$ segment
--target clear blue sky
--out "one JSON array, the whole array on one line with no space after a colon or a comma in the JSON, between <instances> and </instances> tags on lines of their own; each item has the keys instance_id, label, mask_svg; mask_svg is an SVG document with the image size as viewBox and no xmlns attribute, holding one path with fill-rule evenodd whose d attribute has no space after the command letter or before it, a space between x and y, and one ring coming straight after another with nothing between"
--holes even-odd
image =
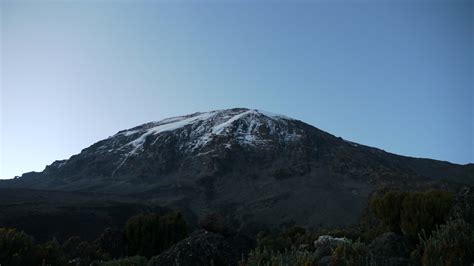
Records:
<instances>
[{"instance_id":1,"label":"clear blue sky","mask_svg":"<svg viewBox=\"0 0 474 266\"><path fill-rule=\"evenodd\" d=\"M119 131L146 122L193 112L235 107L257 108L294 117L341 137L403 155L434 158L459 163L473 162L474 1L385 0L377 1L320 1L308 2L280 1L253 3L246 1L203 2L107 1L15 1L1 1L1 138L0 178L9 178L27 171L39 171L55 160L67 158L95 142Z\"/></svg>"}]
</instances>

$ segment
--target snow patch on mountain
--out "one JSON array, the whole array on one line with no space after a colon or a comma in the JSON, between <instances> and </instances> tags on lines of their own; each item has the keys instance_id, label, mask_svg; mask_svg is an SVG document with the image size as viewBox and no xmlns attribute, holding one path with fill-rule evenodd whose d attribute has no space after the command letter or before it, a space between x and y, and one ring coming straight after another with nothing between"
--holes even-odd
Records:
<instances>
[{"instance_id":1,"label":"snow patch on mountain","mask_svg":"<svg viewBox=\"0 0 474 266\"><path fill-rule=\"evenodd\" d=\"M117 164L117 168L114 173L123 166L126 161L132 156L136 156L145 149L145 144L152 146L162 141L166 141L168 134L173 134L181 140L177 143L177 148L184 152L202 154L201 149L218 137L222 137L231 142L229 143L224 143L224 148L231 149L231 143L236 143L246 146L250 146L265 145L271 141L286 142L295 141L301 137L301 133L289 126L289 121L295 120L285 116L255 109L236 108L236 109L221 110L206 112L200 112L189 115L169 118L156 122L147 123L143 125L119 132L110 138L109 143L121 143L119 147L114 146L116 151L122 154L122 158Z\"/></svg>"},{"instance_id":2,"label":"snow patch on mountain","mask_svg":"<svg viewBox=\"0 0 474 266\"><path fill-rule=\"evenodd\" d=\"M128 147L134 147L127 153L134 154L142 147L149 135L159 135L160 133L178 130L188 126L192 126L200 122L205 122L204 124L193 129L192 135L200 137L194 141L193 150L208 143L215 135L219 135L230 129L235 121L249 117L246 133L240 128L236 129L241 136L239 138L243 144L252 144L258 139L254 133L262 124L262 117L267 118L267 123L270 129L271 134L275 132L274 123L270 120L293 120L283 115L274 114L269 112L253 109L239 109L238 111L232 110L223 110L200 113L196 113L192 115L169 118L158 122L154 122L146 124L141 127L128 130L117 133L117 135L122 135L127 137L139 135L128 143L121 147L121 149ZM293 135L287 138L287 140L295 139Z\"/></svg>"}]
</instances>

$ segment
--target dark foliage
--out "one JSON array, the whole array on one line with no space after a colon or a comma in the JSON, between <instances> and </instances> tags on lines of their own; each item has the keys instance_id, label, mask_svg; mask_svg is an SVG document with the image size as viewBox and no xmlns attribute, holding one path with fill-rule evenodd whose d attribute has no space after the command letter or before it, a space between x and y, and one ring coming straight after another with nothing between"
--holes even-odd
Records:
<instances>
[{"instance_id":1,"label":"dark foliage","mask_svg":"<svg viewBox=\"0 0 474 266\"><path fill-rule=\"evenodd\" d=\"M0 228L0 265L29 265L33 262L33 258L29 255L33 253L34 249L33 239L29 236L23 232L16 231L16 229Z\"/></svg>"},{"instance_id":2,"label":"dark foliage","mask_svg":"<svg viewBox=\"0 0 474 266\"><path fill-rule=\"evenodd\" d=\"M371 208L373 212L382 223L386 225L389 231L398 232L402 232L413 239L417 239L418 234L423 230L429 233L434 229L436 225L444 223L449 215L453 202L453 197L450 192L439 190L430 190L423 192L388 192L382 195L376 196L371 203Z\"/></svg>"},{"instance_id":3,"label":"dark foliage","mask_svg":"<svg viewBox=\"0 0 474 266\"><path fill-rule=\"evenodd\" d=\"M161 216L157 214L152 213L150 214L143 214L130 218L125 227L125 236L128 243L128 254L144 256L149 258L160 253L164 250L187 236L187 227L185 221L180 213L172 213Z\"/></svg>"},{"instance_id":4,"label":"dark foliage","mask_svg":"<svg viewBox=\"0 0 474 266\"><path fill-rule=\"evenodd\" d=\"M371 203L371 208L377 217L387 226L389 231L400 233L401 231L400 225L401 223L401 217L402 207L403 201L406 195L406 192L395 192L391 191L393 192L388 192L381 196L374 197Z\"/></svg>"},{"instance_id":5,"label":"dark foliage","mask_svg":"<svg viewBox=\"0 0 474 266\"><path fill-rule=\"evenodd\" d=\"M199 227L208 231L211 232L227 236L235 234L236 232L235 227L234 229L232 225L225 217L218 213L209 213L200 218L198 222Z\"/></svg>"},{"instance_id":6,"label":"dark foliage","mask_svg":"<svg viewBox=\"0 0 474 266\"><path fill-rule=\"evenodd\" d=\"M472 224L468 224L463 220L456 220L450 221L446 224L440 226L435 229L430 237L423 233L420 236L420 244L414 255L420 259L423 265L432 265L436 266L449 265L472 265L474 262L474 229Z\"/></svg>"},{"instance_id":7,"label":"dark foliage","mask_svg":"<svg viewBox=\"0 0 474 266\"><path fill-rule=\"evenodd\" d=\"M429 233L438 225L445 222L453 203L453 197L451 193L439 190L431 190L424 192L408 193L403 201L401 216L401 222L400 226L404 234L405 234L413 238L417 238L419 233L423 230Z\"/></svg>"},{"instance_id":8,"label":"dark foliage","mask_svg":"<svg viewBox=\"0 0 474 266\"><path fill-rule=\"evenodd\" d=\"M122 231L109 228L106 228L102 234L95 240L95 244L98 246L102 253L106 253L108 257L114 258L118 258L122 257L126 255L126 248L127 246L124 234Z\"/></svg>"},{"instance_id":9,"label":"dark foliage","mask_svg":"<svg viewBox=\"0 0 474 266\"><path fill-rule=\"evenodd\" d=\"M224 236L203 230L199 230L194 232L188 237L179 242L159 255L154 257L149 261L148 266L178 265L183 266L208 265L236 265L240 254L235 254L235 250L228 243Z\"/></svg>"},{"instance_id":10,"label":"dark foliage","mask_svg":"<svg viewBox=\"0 0 474 266\"><path fill-rule=\"evenodd\" d=\"M66 265L68 261L63 252L61 246L57 240L53 239L54 240L49 241L37 246L35 254L37 258L41 263L41 265L45 265L58 266Z\"/></svg>"}]
</instances>

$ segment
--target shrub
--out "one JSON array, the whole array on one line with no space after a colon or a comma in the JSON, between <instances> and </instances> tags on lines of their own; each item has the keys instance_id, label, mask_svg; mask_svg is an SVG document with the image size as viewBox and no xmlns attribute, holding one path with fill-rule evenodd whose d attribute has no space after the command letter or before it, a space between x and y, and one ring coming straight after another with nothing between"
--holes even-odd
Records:
<instances>
[{"instance_id":1,"label":"shrub","mask_svg":"<svg viewBox=\"0 0 474 266\"><path fill-rule=\"evenodd\" d=\"M123 232L118 230L114 230L108 227L94 242L102 252L111 258L119 258L124 256L126 252L126 247L125 238Z\"/></svg>"},{"instance_id":2,"label":"shrub","mask_svg":"<svg viewBox=\"0 0 474 266\"><path fill-rule=\"evenodd\" d=\"M427 236L424 232L420 235L420 243L417 250L417 253L420 258L423 265L441 265L471 265L474 261L474 228L463 220L457 219L459 220L448 221L447 224L439 226L433 232L431 236Z\"/></svg>"},{"instance_id":3,"label":"shrub","mask_svg":"<svg viewBox=\"0 0 474 266\"><path fill-rule=\"evenodd\" d=\"M368 254L367 247L362 243L358 241L354 242L355 241L350 241L339 245L334 251L332 255L332 265L341 266L351 266L366 265L368 261Z\"/></svg>"},{"instance_id":4,"label":"shrub","mask_svg":"<svg viewBox=\"0 0 474 266\"><path fill-rule=\"evenodd\" d=\"M23 232L16 231L16 229L0 228L0 265L31 265L34 258L30 255L33 253L33 239L29 236Z\"/></svg>"},{"instance_id":5,"label":"shrub","mask_svg":"<svg viewBox=\"0 0 474 266\"><path fill-rule=\"evenodd\" d=\"M272 251L265 248L261 249L257 248L249 253L247 260L243 259L239 262L239 266L281 266L285 265L306 266L314 266L318 265L318 259L314 252L306 251L299 250L295 248L281 252L277 251L277 252Z\"/></svg>"},{"instance_id":6,"label":"shrub","mask_svg":"<svg viewBox=\"0 0 474 266\"><path fill-rule=\"evenodd\" d=\"M132 217L128 221L125 228L125 236L128 243L129 255L139 255L149 258L159 253L187 236L187 227L185 221L180 213L172 213L162 216L152 213L150 214L144 214Z\"/></svg>"},{"instance_id":7,"label":"shrub","mask_svg":"<svg viewBox=\"0 0 474 266\"><path fill-rule=\"evenodd\" d=\"M114 260L102 263L101 266L145 266L147 262L147 260L145 257L137 256L133 256L135 257L130 257Z\"/></svg>"},{"instance_id":8,"label":"shrub","mask_svg":"<svg viewBox=\"0 0 474 266\"><path fill-rule=\"evenodd\" d=\"M198 222L199 227L200 227L208 231L226 236L229 236L235 234L236 232L232 225L231 224L225 217L218 213L211 213L204 215Z\"/></svg>"},{"instance_id":9,"label":"shrub","mask_svg":"<svg viewBox=\"0 0 474 266\"><path fill-rule=\"evenodd\" d=\"M284 238L282 235L278 235L274 236L268 232L262 231L257 234L257 247L261 250L265 249L268 251L275 251L282 252L287 249L291 249L291 243L289 239L288 238Z\"/></svg>"},{"instance_id":10,"label":"shrub","mask_svg":"<svg viewBox=\"0 0 474 266\"><path fill-rule=\"evenodd\" d=\"M431 191L411 193L406 195L403 201L401 216L401 222L400 226L404 234L415 239L422 230L422 229L426 232L430 233L437 225L445 222L452 206L453 200L452 194L448 192L439 190L429 190Z\"/></svg>"},{"instance_id":11,"label":"shrub","mask_svg":"<svg viewBox=\"0 0 474 266\"><path fill-rule=\"evenodd\" d=\"M53 266L57 265L59 266L67 264L67 260L60 245L56 239L52 239L54 240L49 241L37 246L35 252L37 260L38 265L49 265Z\"/></svg>"},{"instance_id":12,"label":"shrub","mask_svg":"<svg viewBox=\"0 0 474 266\"><path fill-rule=\"evenodd\" d=\"M80 253L78 249L77 248L82 241L80 237L76 236L71 236L73 237L69 237L66 241L64 241L62 245L62 249L67 259L70 260L78 258L80 255Z\"/></svg>"},{"instance_id":13,"label":"shrub","mask_svg":"<svg viewBox=\"0 0 474 266\"><path fill-rule=\"evenodd\" d=\"M387 226L390 231L400 233L401 231L400 225L401 223L401 217L402 205L407 193L403 192L399 192L391 191L393 192L388 192L381 196L374 198L371 203L371 207L373 211L376 216L383 224Z\"/></svg>"},{"instance_id":14,"label":"shrub","mask_svg":"<svg viewBox=\"0 0 474 266\"><path fill-rule=\"evenodd\" d=\"M108 259L108 257L102 253L101 252L98 246L93 243L91 243L87 241L81 241L76 248L78 253L78 257L80 260L80 265L88 265L92 262L98 260Z\"/></svg>"},{"instance_id":15,"label":"shrub","mask_svg":"<svg viewBox=\"0 0 474 266\"><path fill-rule=\"evenodd\" d=\"M434 229L436 225L444 223L448 216L453 203L453 198L451 193L440 190L431 190L423 192L388 192L383 195L374 197L370 205L373 212L380 221L391 231L399 233L401 232L415 240L422 229L429 233Z\"/></svg>"}]
</instances>

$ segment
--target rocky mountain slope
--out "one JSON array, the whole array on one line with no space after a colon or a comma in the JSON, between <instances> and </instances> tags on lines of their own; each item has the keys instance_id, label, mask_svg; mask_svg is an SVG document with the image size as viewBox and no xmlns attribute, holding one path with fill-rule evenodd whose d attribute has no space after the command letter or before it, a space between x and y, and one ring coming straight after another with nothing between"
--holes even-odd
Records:
<instances>
[{"instance_id":1,"label":"rocky mountain slope","mask_svg":"<svg viewBox=\"0 0 474 266\"><path fill-rule=\"evenodd\" d=\"M381 150L343 140L298 120L254 109L236 108L187 115L144 124L118 133L87 148L67 160L57 161L50 165L42 172L27 173L16 179L0 182L0 187L95 193L107 193L136 198L147 204L182 209L189 219L196 220L207 213L217 212L229 219L237 229L254 231L262 227L277 227L295 224L305 226L329 225L333 226L354 223L365 206L370 193L381 187L388 186L404 187L433 186L455 187L464 184L474 184L474 165L459 165L433 160L412 158L391 154Z\"/></svg>"}]
</instances>

